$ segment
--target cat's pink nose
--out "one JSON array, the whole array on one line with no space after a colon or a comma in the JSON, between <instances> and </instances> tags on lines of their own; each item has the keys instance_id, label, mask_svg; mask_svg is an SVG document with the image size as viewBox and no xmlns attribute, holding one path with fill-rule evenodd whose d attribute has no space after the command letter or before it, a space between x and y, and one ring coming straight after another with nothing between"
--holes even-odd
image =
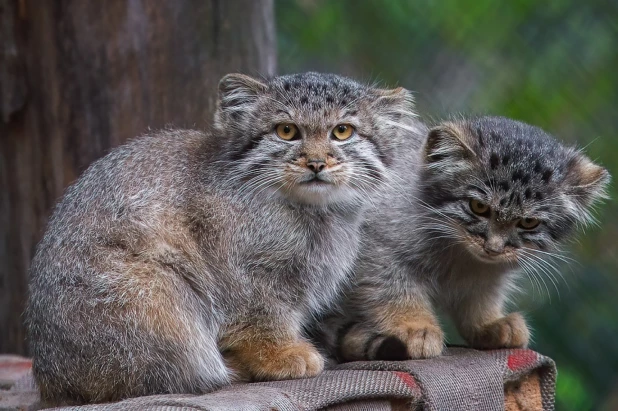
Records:
<instances>
[{"instance_id":1,"label":"cat's pink nose","mask_svg":"<svg viewBox=\"0 0 618 411\"><path fill-rule=\"evenodd\" d=\"M309 160L307 163L307 167L311 170L316 174L322 171L326 166L326 162L323 160Z\"/></svg>"}]
</instances>

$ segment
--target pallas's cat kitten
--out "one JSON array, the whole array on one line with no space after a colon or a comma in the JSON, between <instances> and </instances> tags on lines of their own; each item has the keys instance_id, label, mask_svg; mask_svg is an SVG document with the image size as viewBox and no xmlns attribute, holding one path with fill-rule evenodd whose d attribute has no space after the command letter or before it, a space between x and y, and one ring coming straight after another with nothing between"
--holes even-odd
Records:
<instances>
[{"instance_id":1,"label":"pallas's cat kitten","mask_svg":"<svg viewBox=\"0 0 618 411\"><path fill-rule=\"evenodd\" d=\"M329 306L351 269L357 250L362 211L387 175L389 164L405 135L392 124L413 115L408 91L374 89L339 76L307 73L261 81L242 75L228 75L221 80L214 129L209 133L183 130L167 131L133 141L94 163L68 191L55 210L33 262L26 318L34 361L33 370L45 401L97 402L157 393L192 393L213 390L237 378L253 380L282 379L313 376L323 369L323 358L301 333L307 322Z\"/></svg>"},{"instance_id":2,"label":"pallas's cat kitten","mask_svg":"<svg viewBox=\"0 0 618 411\"><path fill-rule=\"evenodd\" d=\"M591 206L604 195L609 174L577 150L563 145L540 129L520 122L498 117L483 117L475 119L446 122L429 131L422 150L409 153L407 159L401 157L394 167L400 182L381 200L364 225L363 245L355 268L356 284L346 295L344 309L347 323L340 328L338 353L341 360L426 358L439 355L443 348L443 333L434 312L436 305L450 315L463 338L474 348L526 347L529 340L529 331L521 313L505 313L504 305L518 272L544 268L544 260L573 235L574 228L589 222Z\"/></svg>"}]
</instances>

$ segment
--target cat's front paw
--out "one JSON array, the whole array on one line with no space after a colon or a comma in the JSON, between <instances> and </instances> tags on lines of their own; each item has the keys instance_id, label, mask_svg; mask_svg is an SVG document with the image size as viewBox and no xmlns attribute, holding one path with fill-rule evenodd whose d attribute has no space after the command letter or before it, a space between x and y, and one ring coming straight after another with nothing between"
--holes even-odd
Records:
<instances>
[{"instance_id":1,"label":"cat's front paw","mask_svg":"<svg viewBox=\"0 0 618 411\"><path fill-rule=\"evenodd\" d=\"M475 331L469 340L470 345L474 348L485 349L514 348L523 348L527 346L530 338L530 332L522 315L518 313L512 313L493 322L485 325Z\"/></svg>"},{"instance_id":2,"label":"cat's front paw","mask_svg":"<svg viewBox=\"0 0 618 411\"><path fill-rule=\"evenodd\" d=\"M376 351L375 359L380 360L390 360L421 359L432 358L441 355L444 345L444 334L439 325L432 321L420 320L418 321L409 321L399 325L399 327L392 332L392 336L386 338ZM400 358L404 352L407 354L404 358Z\"/></svg>"},{"instance_id":3,"label":"cat's front paw","mask_svg":"<svg viewBox=\"0 0 618 411\"><path fill-rule=\"evenodd\" d=\"M254 374L257 379L264 380L276 380L312 377L320 373L324 367L324 360L321 354L310 344L306 342L299 342L279 347L275 347L263 358L257 361Z\"/></svg>"},{"instance_id":4,"label":"cat's front paw","mask_svg":"<svg viewBox=\"0 0 618 411\"><path fill-rule=\"evenodd\" d=\"M314 346L304 341L299 341L277 345L263 346L256 350L240 352L237 350L227 356L228 364L245 380L261 381L294 379L312 377L320 373L324 367L324 359Z\"/></svg>"}]
</instances>

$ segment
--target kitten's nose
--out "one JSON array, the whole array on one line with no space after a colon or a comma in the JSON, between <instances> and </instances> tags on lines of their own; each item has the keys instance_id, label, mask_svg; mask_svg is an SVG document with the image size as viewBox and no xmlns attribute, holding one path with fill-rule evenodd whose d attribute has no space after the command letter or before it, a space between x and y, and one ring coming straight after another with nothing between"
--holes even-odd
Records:
<instances>
[{"instance_id":1,"label":"kitten's nose","mask_svg":"<svg viewBox=\"0 0 618 411\"><path fill-rule=\"evenodd\" d=\"M486 253L492 256L498 255L503 253L504 249L504 245L500 243L490 241L486 241L484 245L484 249Z\"/></svg>"},{"instance_id":2,"label":"kitten's nose","mask_svg":"<svg viewBox=\"0 0 618 411\"><path fill-rule=\"evenodd\" d=\"M326 166L326 162L323 160L312 159L307 162L307 167L311 170L316 174L322 171Z\"/></svg>"}]
</instances>

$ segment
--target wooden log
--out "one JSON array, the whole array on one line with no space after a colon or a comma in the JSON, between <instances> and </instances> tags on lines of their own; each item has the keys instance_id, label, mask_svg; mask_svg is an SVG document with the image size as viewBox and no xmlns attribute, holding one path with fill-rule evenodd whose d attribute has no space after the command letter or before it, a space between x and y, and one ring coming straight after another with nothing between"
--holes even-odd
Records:
<instances>
[{"instance_id":1,"label":"wooden log","mask_svg":"<svg viewBox=\"0 0 618 411\"><path fill-rule=\"evenodd\" d=\"M210 122L216 99L216 86L221 76L229 72L242 72L255 75L273 75L275 70L275 39L272 0L119 0L97 1L69 0L0 0L0 158L0 352L27 354L22 316L27 286L27 271L37 242L41 237L51 209L64 190L90 163L118 145L153 128L170 126L203 128Z\"/></svg>"}]
</instances>

